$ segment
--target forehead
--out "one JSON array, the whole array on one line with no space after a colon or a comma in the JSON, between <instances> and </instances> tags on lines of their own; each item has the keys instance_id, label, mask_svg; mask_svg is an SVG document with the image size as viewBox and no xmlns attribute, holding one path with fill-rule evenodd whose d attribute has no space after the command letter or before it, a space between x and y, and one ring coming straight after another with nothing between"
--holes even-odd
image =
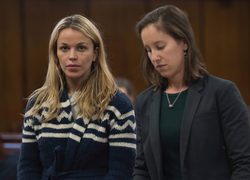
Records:
<instances>
[{"instance_id":1,"label":"forehead","mask_svg":"<svg viewBox=\"0 0 250 180\"><path fill-rule=\"evenodd\" d=\"M91 39L87 37L84 33L78 30L73 29L69 28L65 29L63 29L59 34L58 39L58 43L68 42L77 41L91 42Z\"/></svg>"},{"instance_id":2,"label":"forehead","mask_svg":"<svg viewBox=\"0 0 250 180\"><path fill-rule=\"evenodd\" d=\"M167 39L172 38L169 34L163 31L158 28L153 24L151 24L147 26L142 29L141 33L141 37L144 44L146 43L150 43L154 42L163 41Z\"/></svg>"}]
</instances>

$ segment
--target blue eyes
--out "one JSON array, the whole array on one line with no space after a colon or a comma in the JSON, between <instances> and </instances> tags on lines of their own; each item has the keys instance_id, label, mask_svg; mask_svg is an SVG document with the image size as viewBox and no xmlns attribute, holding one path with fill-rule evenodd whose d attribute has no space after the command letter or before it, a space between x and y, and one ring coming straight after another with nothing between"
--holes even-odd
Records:
<instances>
[{"instance_id":1,"label":"blue eyes","mask_svg":"<svg viewBox=\"0 0 250 180\"><path fill-rule=\"evenodd\" d=\"M69 48L68 46L63 46L58 49L63 50L61 51L66 52L70 49ZM78 46L77 49L79 51L83 51L87 49L85 46Z\"/></svg>"}]
</instances>

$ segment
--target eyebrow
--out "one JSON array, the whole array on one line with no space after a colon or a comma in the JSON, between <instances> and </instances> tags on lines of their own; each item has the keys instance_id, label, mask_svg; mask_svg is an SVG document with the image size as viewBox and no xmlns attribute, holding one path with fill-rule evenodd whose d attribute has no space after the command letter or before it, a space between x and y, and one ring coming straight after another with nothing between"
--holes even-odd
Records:
<instances>
[{"instance_id":1,"label":"eyebrow","mask_svg":"<svg viewBox=\"0 0 250 180\"><path fill-rule=\"evenodd\" d=\"M166 43L162 40L160 40L155 42L154 41L153 45L156 45L160 43ZM146 48L150 46L146 45L144 47Z\"/></svg>"},{"instance_id":2,"label":"eyebrow","mask_svg":"<svg viewBox=\"0 0 250 180\"><path fill-rule=\"evenodd\" d=\"M161 40L154 42L154 44L162 43L166 43L162 40Z\"/></svg>"},{"instance_id":3,"label":"eyebrow","mask_svg":"<svg viewBox=\"0 0 250 180\"><path fill-rule=\"evenodd\" d=\"M85 44L88 45L88 43L86 42L81 42L76 45L81 45ZM59 43L63 45L69 45L66 43Z\"/></svg>"}]
</instances>

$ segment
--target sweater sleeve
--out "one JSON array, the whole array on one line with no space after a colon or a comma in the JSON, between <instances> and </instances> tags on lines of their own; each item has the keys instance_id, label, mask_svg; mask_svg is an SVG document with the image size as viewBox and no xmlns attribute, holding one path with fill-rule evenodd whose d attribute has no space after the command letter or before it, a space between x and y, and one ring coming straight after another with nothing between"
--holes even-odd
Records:
<instances>
[{"instance_id":1,"label":"sweater sleeve","mask_svg":"<svg viewBox=\"0 0 250 180\"><path fill-rule=\"evenodd\" d=\"M109 169L107 174L104 179L107 180L127 180L132 179L133 168L134 164L135 156L135 149L136 145L135 142L136 134L135 129L136 127L134 114L134 110L131 101L126 101L129 103L123 102L121 106L117 107L113 106L109 106L109 110L113 112L115 118L110 120L110 131L108 139L109 143Z\"/></svg>"},{"instance_id":2,"label":"sweater sleeve","mask_svg":"<svg viewBox=\"0 0 250 180\"><path fill-rule=\"evenodd\" d=\"M26 179L32 180L36 180L41 179L42 171L42 166L40 160L40 153L34 129L34 118L32 117L25 117L23 122L22 141L21 149L17 169L18 180L28 180ZM29 104L28 104L26 108L26 114L29 109L30 109Z\"/></svg>"}]
</instances>

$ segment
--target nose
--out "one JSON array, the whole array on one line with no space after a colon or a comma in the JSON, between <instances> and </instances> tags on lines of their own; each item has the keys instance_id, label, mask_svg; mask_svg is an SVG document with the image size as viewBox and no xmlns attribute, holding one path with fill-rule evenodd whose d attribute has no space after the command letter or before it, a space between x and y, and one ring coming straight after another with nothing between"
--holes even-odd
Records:
<instances>
[{"instance_id":1,"label":"nose","mask_svg":"<svg viewBox=\"0 0 250 180\"><path fill-rule=\"evenodd\" d=\"M69 59L72 60L76 60L77 58L77 54L75 50L73 49L70 50Z\"/></svg>"},{"instance_id":2,"label":"nose","mask_svg":"<svg viewBox=\"0 0 250 180\"><path fill-rule=\"evenodd\" d=\"M151 55L150 53L149 58L150 58L152 62L158 61L160 58L159 54L155 51L151 51Z\"/></svg>"}]
</instances>

